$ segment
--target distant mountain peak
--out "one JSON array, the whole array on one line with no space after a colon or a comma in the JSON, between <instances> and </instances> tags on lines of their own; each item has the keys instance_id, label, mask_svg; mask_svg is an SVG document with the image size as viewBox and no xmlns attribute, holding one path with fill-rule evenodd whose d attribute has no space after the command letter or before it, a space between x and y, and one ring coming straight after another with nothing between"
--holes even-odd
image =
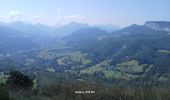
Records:
<instances>
[{"instance_id":1,"label":"distant mountain peak","mask_svg":"<svg viewBox=\"0 0 170 100\"><path fill-rule=\"evenodd\" d=\"M129 26L124 28L123 30L126 31L132 31L137 30L142 26L135 24L133 24Z\"/></svg>"},{"instance_id":2,"label":"distant mountain peak","mask_svg":"<svg viewBox=\"0 0 170 100\"><path fill-rule=\"evenodd\" d=\"M121 29L121 27L119 26L114 25L110 24L104 24L100 25L95 25L92 27L99 28L106 31L110 33L111 32Z\"/></svg>"},{"instance_id":3,"label":"distant mountain peak","mask_svg":"<svg viewBox=\"0 0 170 100\"><path fill-rule=\"evenodd\" d=\"M70 22L69 24L81 24L77 22L72 21L74 22Z\"/></svg>"},{"instance_id":4,"label":"distant mountain peak","mask_svg":"<svg viewBox=\"0 0 170 100\"><path fill-rule=\"evenodd\" d=\"M81 25L90 26L88 24L75 22L73 22L75 21L71 22L68 24L66 25Z\"/></svg>"},{"instance_id":5,"label":"distant mountain peak","mask_svg":"<svg viewBox=\"0 0 170 100\"><path fill-rule=\"evenodd\" d=\"M168 21L146 21L145 24L152 23L160 24L164 24L165 26L165 24L170 25L170 22Z\"/></svg>"},{"instance_id":6,"label":"distant mountain peak","mask_svg":"<svg viewBox=\"0 0 170 100\"><path fill-rule=\"evenodd\" d=\"M170 32L170 22L166 21L146 21L144 25L144 26L148 27L157 31L163 31Z\"/></svg>"},{"instance_id":7,"label":"distant mountain peak","mask_svg":"<svg viewBox=\"0 0 170 100\"><path fill-rule=\"evenodd\" d=\"M20 25L29 25L29 23L24 22L17 20L19 21L13 21L8 24Z\"/></svg>"}]
</instances>

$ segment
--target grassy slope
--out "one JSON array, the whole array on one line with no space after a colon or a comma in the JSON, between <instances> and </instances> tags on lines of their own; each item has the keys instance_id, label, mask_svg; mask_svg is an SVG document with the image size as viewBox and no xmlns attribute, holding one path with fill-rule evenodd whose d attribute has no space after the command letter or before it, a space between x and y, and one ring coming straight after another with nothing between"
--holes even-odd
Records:
<instances>
[{"instance_id":1,"label":"grassy slope","mask_svg":"<svg viewBox=\"0 0 170 100\"><path fill-rule=\"evenodd\" d=\"M139 77L141 72L143 76L144 73L145 75L145 73L149 67L148 65L144 64L139 64L139 62L135 60L130 60L132 61L123 62L115 65L113 69L113 66L110 65L108 61L104 61L94 66L87 68L84 69L79 72L89 74L91 75L95 73L96 72L103 72L106 77L109 78L113 78L111 77L116 78L129 79Z\"/></svg>"}]
</instances>

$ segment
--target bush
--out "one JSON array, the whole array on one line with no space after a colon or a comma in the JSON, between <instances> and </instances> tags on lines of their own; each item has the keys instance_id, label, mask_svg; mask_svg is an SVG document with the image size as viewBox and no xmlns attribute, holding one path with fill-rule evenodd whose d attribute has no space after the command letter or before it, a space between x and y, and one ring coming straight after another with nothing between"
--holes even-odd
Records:
<instances>
[{"instance_id":1,"label":"bush","mask_svg":"<svg viewBox=\"0 0 170 100\"><path fill-rule=\"evenodd\" d=\"M10 77L8 78L6 83L10 89L17 89L15 88L24 89L31 89L33 85L33 80L31 79L27 76L18 71L11 71L10 73Z\"/></svg>"},{"instance_id":2,"label":"bush","mask_svg":"<svg viewBox=\"0 0 170 100\"><path fill-rule=\"evenodd\" d=\"M0 84L0 100L9 100L9 94L7 90L6 89L4 84Z\"/></svg>"}]
</instances>

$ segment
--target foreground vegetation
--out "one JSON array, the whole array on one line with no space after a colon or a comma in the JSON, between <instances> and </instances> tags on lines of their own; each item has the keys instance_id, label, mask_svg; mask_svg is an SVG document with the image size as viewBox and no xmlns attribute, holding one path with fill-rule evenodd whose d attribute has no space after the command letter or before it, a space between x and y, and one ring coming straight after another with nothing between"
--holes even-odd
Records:
<instances>
[{"instance_id":1,"label":"foreground vegetation","mask_svg":"<svg viewBox=\"0 0 170 100\"><path fill-rule=\"evenodd\" d=\"M45 80L37 80L36 82L30 77L27 76L18 71L11 71L9 76L5 83L1 83L0 88L0 100L170 100L170 81L166 82L166 84L162 82L157 82L153 80L145 79L138 79L129 81L121 80L114 80L114 83L110 84L107 84L98 80L94 81L75 80L73 75L65 76L66 80L63 79L51 82L46 82L44 83L40 82ZM80 91L85 92L86 90L86 93L75 93L76 91ZM57 77L63 78L61 74ZM35 82L36 84L37 85L35 88Z\"/></svg>"}]
</instances>

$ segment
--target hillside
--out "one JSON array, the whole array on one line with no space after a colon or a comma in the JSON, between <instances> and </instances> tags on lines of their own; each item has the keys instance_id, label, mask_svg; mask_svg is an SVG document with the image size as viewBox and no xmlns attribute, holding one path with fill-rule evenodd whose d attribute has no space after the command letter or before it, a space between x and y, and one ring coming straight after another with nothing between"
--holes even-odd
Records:
<instances>
[{"instance_id":1,"label":"hillside","mask_svg":"<svg viewBox=\"0 0 170 100\"><path fill-rule=\"evenodd\" d=\"M37 44L32 40L31 39L24 36L23 37L23 33L17 30L11 29L7 27L1 26L0 27L0 35L1 35L0 39L0 43L1 47L0 50L0 54L1 56L5 56L19 52L25 51L28 50L28 51L34 49L36 49L40 46Z\"/></svg>"}]
</instances>

